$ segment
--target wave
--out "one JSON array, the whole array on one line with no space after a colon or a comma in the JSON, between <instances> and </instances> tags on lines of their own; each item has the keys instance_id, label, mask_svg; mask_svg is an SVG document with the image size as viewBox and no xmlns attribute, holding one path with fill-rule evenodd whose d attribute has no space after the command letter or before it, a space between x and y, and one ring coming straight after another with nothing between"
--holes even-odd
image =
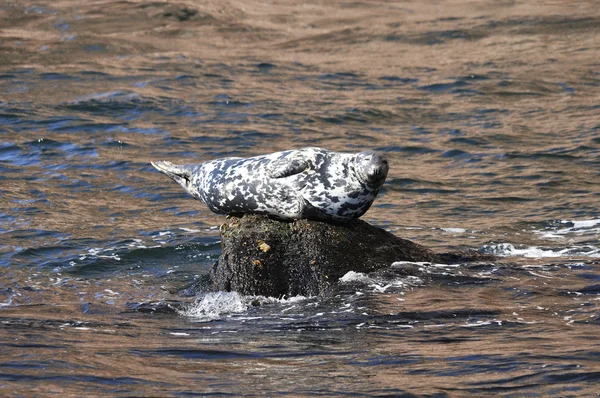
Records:
<instances>
[{"instance_id":1,"label":"wave","mask_svg":"<svg viewBox=\"0 0 600 398\"><path fill-rule=\"evenodd\" d=\"M496 244L486 245L479 249L481 252L502 257L511 257L513 256L531 258L562 258L583 257L596 258L600 257L600 247L589 245L576 245L565 247L560 247L554 248L532 245L516 245L509 243L500 243Z\"/></svg>"}]
</instances>

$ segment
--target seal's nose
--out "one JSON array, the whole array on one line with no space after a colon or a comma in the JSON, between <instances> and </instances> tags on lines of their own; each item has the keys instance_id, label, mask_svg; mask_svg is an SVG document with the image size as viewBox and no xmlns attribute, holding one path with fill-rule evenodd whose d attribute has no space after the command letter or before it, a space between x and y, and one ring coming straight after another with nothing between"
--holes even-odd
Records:
<instances>
[{"instance_id":1,"label":"seal's nose","mask_svg":"<svg viewBox=\"0 0 600 398\"><path fill-rule=\"evenodd\" d=\"M381 178L385 179L389 170L389 165L387 159L383 155L376 152L371 153L370 168L370 173L374 179L381 179Z\"/></svg>"}]
</instances>

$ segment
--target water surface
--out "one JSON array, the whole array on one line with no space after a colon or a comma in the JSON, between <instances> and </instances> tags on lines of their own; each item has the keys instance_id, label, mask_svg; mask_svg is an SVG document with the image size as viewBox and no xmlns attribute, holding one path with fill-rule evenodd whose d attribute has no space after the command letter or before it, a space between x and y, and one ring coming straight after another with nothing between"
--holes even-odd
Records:
<instances>
[{"instance_id":1,"label":"water surface","mask_svg":"<svg viewBox=\"0 0 600 398\"><path fill-rule=\"evenodd\" d=\"M90 3L65 0L0 4L0 389L2 395L141 395L148 396L233 394L462 396L467 395L589 396L600 393L600 319L600 118L600 13L594 1L525 4L510 2L373 3L215 2L125 2L106 0ZM234 293L201 291L210 268L220 254L218 227L223 220L153 169L149 161L198 162L224 156L248 156L303 146L320 146L349 153L372 148L384 152L391 163L390 175L374 206L363 218L402 237L439 250L473 248L502 257L497 263L449 265L396 263L376 274L346 274L335 297L243 297Z\"/></svg>"}]
</instances>

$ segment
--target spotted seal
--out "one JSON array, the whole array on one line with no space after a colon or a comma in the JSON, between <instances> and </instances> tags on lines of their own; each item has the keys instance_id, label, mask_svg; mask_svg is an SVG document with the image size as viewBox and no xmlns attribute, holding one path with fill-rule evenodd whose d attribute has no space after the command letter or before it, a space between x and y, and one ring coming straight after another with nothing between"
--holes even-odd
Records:
<instances>
[{"instance_id":1,"label":"spotted seal","mask_svg":"<svg viewBox=\"0 0 600 398\"><path fill-rule=\"evenodd\" d=\"M355 154L334 152L324 149L311 147L295 150L289 150L248 158L223 158L199 164L176 165L166 161L151 162L153 166L181 185L190 195L207 205L211 211L221 214L252 213L265 214L281 220L306 219L332 221L348 221L362 216L371 206L387 176L388 162L384 156L371 150Z\"/></svg>"}]
</instances>

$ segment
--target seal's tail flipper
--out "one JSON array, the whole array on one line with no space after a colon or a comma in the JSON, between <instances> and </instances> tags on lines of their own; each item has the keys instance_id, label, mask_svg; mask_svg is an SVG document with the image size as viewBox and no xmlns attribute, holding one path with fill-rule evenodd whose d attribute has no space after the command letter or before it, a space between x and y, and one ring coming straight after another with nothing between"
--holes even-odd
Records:
<instances>
[{"instance_id":1,"label":"seal's tail flipper","mask_svg":"<svg viewBox=\"0 0 600 398\"><path fill-rule=\"evenodd\" d=\"M176 165L168 161L158 161L156 162L151 162L152 166L172 179L180 184L185 187L190 182L193 169L191 165Z\"/></svg>"}]
</instances>

